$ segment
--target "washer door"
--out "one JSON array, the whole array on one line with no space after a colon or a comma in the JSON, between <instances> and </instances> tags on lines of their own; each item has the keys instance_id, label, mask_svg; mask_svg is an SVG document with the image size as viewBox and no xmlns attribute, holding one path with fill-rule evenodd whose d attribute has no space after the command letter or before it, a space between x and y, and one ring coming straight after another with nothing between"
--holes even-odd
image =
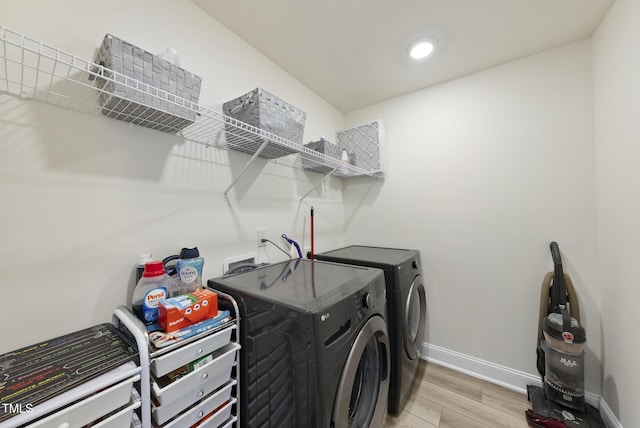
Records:
<instances>
[{"instance_id":1,"label":"washer door","mask_svg":"<svg viewBox=\"0 0 640 428\"><path fill-rule=\"evenodd\" d=\"M426 321L426 293L420 276L416 276L411 285L407 299L404 314L404 344L405 350L409 358L413 360L419 357L419 352L422 344Z\"/></svg>"},{"instance_id":2,"label":"washer door","mask_svg":"<svg viewBox=\"0 0 640 428\"><path fill-rule=\"evenodd\" d=\"M388 334L384 320L379 316L374 316L367 321L357 336L351 349L341 376L334 404L332 420L332 427L338 428L380 426L386 413L389 387L390 354Z\"/></svg>"}]
</instances>

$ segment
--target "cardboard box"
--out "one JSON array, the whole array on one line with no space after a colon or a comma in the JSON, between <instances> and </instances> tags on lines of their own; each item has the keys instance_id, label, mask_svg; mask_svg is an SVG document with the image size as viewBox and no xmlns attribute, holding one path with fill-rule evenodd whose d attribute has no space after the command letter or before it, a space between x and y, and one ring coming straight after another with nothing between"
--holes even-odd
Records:
<instances>
[{"instance_id":1,"label":"cardboard box","mask_svg":"<svg viewBox=\"0 0 640 428\"><path fill-rule=\"evenodd\" d=\"M206 289L191 293L163 300L158 304L158 321L165 332L172 332L204 320L208 318L214 318L218 313L218 298L217 293Z\"/></svg>"}]
</instances>

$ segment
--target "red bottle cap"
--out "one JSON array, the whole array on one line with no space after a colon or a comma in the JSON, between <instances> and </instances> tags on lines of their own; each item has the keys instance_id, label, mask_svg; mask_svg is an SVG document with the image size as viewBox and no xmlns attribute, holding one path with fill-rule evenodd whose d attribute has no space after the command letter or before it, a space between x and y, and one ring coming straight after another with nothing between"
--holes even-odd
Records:
<instances>
[{"instance_id":1,"label":"red bottle cap","mask_svg":"<svg viewBox=\"0 0 640 428\"><path fill-rule=\"evenodd\" d=\"M154 262L149 262L145 264L145 267L143 275L145 277L152 277L164 275L165 271L162 261L152 261Z\"/></svg>"}]
</instances>

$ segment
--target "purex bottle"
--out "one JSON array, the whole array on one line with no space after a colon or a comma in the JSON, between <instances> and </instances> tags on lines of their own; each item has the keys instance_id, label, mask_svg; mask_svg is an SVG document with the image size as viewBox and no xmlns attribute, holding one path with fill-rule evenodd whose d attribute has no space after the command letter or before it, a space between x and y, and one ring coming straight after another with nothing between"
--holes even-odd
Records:
<instances>
[{"instance_id":1,"label":"purex bottle","mask_svg":"<svg viewBox=\"0 0 640 428\"><path fill-rule=\"evenodd\" d=\"M132 305L133 313L144 323L148 325L157 322L158 318L158 305L161 300L172 297L174 293L175 283L165 272L162 261L153 261L145 264L144 272L141 278L135 287L132 299Z\"/></svg>"}]
</instances>

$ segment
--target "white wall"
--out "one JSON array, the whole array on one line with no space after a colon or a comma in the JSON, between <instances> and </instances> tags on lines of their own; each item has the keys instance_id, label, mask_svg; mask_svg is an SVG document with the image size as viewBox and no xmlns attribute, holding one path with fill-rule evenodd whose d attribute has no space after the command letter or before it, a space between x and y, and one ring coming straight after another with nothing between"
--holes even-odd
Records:
<instances>
[{"instance_id":1,"label":"white wall","mask_svg":"<svg viewBox=\"0 0 640 428\"><path fill-rule=\"evenodd\" d=\"M598 208L598 252L602 307L602 346L604 359L603 396L624 427L640 427L640 413L638 409L640 374L637 364L640 359L640 342L637 335L640 330L640 312L637 306L640 301L640 288L638 284L638 261L640 257L640 229L637 222L640 217L640 201L638 197L640 146L638 139L640 128L638 113L640 109L640 3L634 1L618 0L593 36L593 57L596 155Z\"/></svg>"},{"instance_id":2,"label":"white wall","mask_svg":"<svg viewBox=\"0 0 640 428\"><path fill-rule=\"evenodd\" d=\"M223 258L256 250L256 227L266 227L275 242L282 233L309 244L308 204L315 205L318 242L330 248L343 245L343 212L340 180L329 180L300 205L297 200L321 180L322 175L260 160L230 193L226 202L221 194L249 156L190 143L169 135L102 118L4 96L0 100L0 237L0 269L3 273L0 353L109 320L114 307L127 303L132 290L132 274L140 254L151 251L158 259L178 252L182 246L197 245L205 259L204 278L220 276ZM111 33L155 53L170 47L177 48L187 69L204 78L200 105L213 108L254 88L263 87L307 112L306 141L343 129L343 115L255 51L189 1L152 0L96 2L80 0L48 1L3 0L0 4L1 24L91 60L105 33ZM282 256L276 248L260 252L262 259L280 260Z\"/></svg>"},{"instance_id":3,"label":"white wall","mask_svg":"<svg viewBox=\"0 0 640 428\"><path fill-rule=\"evenodd\" d=\"M640 9L633 1L619 0L594 37L594 77L592 83L590 41L581 41L347 114L348 127L382 117L387 135L387 174L384 180L366 178L349 180L342 193L340 180L331 180L300 205L297 200L321 179L320 175L260 161L223 201L222 193L248 157L195 145L161 133L4 96L0 97L0 267L4 275L0 291L3 303L0 353L107 320L115 306L127 303L133 269L140 253L150 251L160 257L177 252L181 246L198 245L205 258L205 278L220 275L222 258L254 250L255 228L265 226L274 238L284 231L308 242L308 204L316 206L319 252L348 242L418 248L422 254L429 299L427 343L535 374L535 341L541 278L552 266L547 244L559 241L565 266L579 292L588 335L587 390L600 394L600 364L604 363L603 395L624 426L640 425L633 408L639 372L632 365L640 352L634 334L640 325L633 303L639 301L632 268L638 256L635 223L640 207L634 196L637 120L638 30L633 26ZM90 59L105 33L112 33L157 53L170 46L177 48L189 69L204 78L200 105L217 108L225 101L260 85L308 112L305 141L344 128L342 115L186 0L88 2L80 0L39 1L3 0L0 5L1 24ZM279 259L278 250L268 249L271 260Z\"/></svg>"},{"instance_id":4,"label":"white wall","mask_svg":"<svg viewBox=\"0 0 640 428\"><path fill-rule=\"evenodd\" d=\"M536 375L535 354L540 287L544 274L553 268L548 244L554 239L559 243L566 272L572 277L580 296L588 337L586 389L599 394L601 345L599 291L596 275L595 161L592 128L592 94L590 41L585 40L464 77L348 114L347 125L357 124L376 116L383 119L386 131L388 171L383 184L364 179L348 182L344 193L346 242L418 248L422 253L428 297L428 327L425 342Z\"/></svg>"}]
</instances>

